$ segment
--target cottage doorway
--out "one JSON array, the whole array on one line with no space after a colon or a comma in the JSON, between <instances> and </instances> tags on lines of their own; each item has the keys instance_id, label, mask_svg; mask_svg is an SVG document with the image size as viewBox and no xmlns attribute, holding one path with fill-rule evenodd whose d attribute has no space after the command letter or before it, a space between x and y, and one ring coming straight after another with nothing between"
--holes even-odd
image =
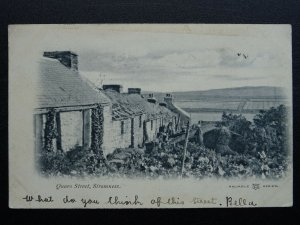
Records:
<instances>
[{"instance_id":1,"label":"cottage doorway","mask_svg":"<svg viewBox=\"0 0 300 225\"><path fill-rule=\"evenodd\" d=\"M131 121L131 147L134 148L134 118L132 118Z\"/></svg>"}]
</instances>

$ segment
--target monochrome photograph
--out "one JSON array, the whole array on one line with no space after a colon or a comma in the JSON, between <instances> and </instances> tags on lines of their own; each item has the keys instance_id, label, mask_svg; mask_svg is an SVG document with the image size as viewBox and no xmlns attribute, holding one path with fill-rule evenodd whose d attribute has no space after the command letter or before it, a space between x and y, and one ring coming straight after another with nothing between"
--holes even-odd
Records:
<instances>
[{"instance_id":1,"label":"monochrome photograph","mask_svg":"<svg viewBox=\"0 0 300 225\"><path fill-rule=\"evenodd\" d=\"M255 190L261 188L268 192L265 182L280 189L280 183L288 184L285 190L291 198L292 172L292 108L291 31L290 25L198 25L194 24L180 25L103 25L15 25L9 27L10 73L10 172L16 177L25 175L28 183L55 182L56 190L67 188L74 189L74 184L65 186L70 181L108 180L113 183L121 179L130 184L136 182L154 184L173 182L185 183L194 182L199 186L208 180L213 183L225 181L226 187ZM173 203L180 206L180 199L173 198ZM231 201L226 196L227 206ZM139 202L135 195L134 202Z\"/></svg>"}]
</instances>

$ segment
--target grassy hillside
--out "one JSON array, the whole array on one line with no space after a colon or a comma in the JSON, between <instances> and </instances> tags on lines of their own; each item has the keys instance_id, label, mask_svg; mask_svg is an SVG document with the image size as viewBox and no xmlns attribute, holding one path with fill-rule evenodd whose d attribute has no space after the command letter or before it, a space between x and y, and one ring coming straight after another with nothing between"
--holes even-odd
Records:
<instances>
[{"instance_id":1,"label":"grassy hillside","mask_svg":"<svg viewBox=\"0 0 300 225\"><path fill-rule=\"evenodd\" d=\"M252 99L261 99L268 98L266 99L279 98L285 98L284 89L280 87L258 86L260 87L242 87L232 88L218 89L214 89L203 91L199 91L177 92L172 92L173 96L177 101L184 100L194 100L211 99L215 98L230 99L243 99L247 98ZM162 100L166 93L154 93L158 100ZM146 94L150 92L143 92Z\"/></svg>"}]
</instances>

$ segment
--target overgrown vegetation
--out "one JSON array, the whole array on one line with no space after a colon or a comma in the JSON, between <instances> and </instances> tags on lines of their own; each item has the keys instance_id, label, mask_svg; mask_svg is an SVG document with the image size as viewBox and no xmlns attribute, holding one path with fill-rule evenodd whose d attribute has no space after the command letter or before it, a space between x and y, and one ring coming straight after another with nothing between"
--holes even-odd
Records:
<instances>
[{"instance_id":1,"label":"overgrown vegetation","mask_svg":"<svg viewBox=\"0 0 300 225\"><path fill-rule=\"evenodd\" d=\"M233 150L239 153L244 153L255 155L263 151L267 156L271 157L277 155L287 156L288 152L288 139L287 141L288 132L287 108L283 105L278 106L280 107L274 108L273 107L268 110L261 110L254 118L254 122L252 123L245 118L244 116L240 115L229 114L223 113L222 120L216 125L220 127L224 126L228 128L231 132L231 138L229 143L229 147Z\"/></svg>"},{"instance_id":2,"label":"overgrown vegetation","mask_svg":"<svg viewBox=\"0 0 300 225\"><path fill-rule=\"evenodd\" d=\"M41 174L48 176L59 176L61 175L74 176L99 175L105 175L107 172L107 168L105 165L104 158L100 155L91 150L84 150L78 146L73 149L65 153L61 151L53 152L45 152L41 155L40 160Z\"/></svg>"},{"instance_id":3,"label":"overgrown vegetation","mask_svg":"<svg viewBox=\"0 0 300 225\"><path fill-rule=\"evenodd\" d=\"M206 140L205 146L198 145L196 141L188 142L184 172L182 177L189 177L200 179L207 177L228 178L268 178L277 179L285 176L289 168L290 163L289 161L287 137L287 109L283 105L266 111L262 111L255 116L253 124L241 115L228 114L224 113L221 120L217 125L218 128L209 134L214 138ZM73 176L84 176L89 175L98 176L160 178L174 178L181 175L181 170L183 154L183 144L172 145L165 143L162 145L155 145L151 151L146 151L143 149L116 149L113 154L108 155L106 159L98 152L98 144L91 145L96 149L84 150L79 146L66 153L45 151L40 159L43 174L50 176L62 175Z\"/></svg>"},{"instance_id":4,"label":"overgrown vegetation","mask_svg":"<svg viewBox=\"0 0 300 225\"><path fill-rule=\"evenodd\" d=\"M92 121L92 138L91 149L92 149L94 153L102 155L102 148L104 131L103 130L103 107L100 105L99 105L94 109L92 109L92 113L91 117Z\"/></svg>"},{"instance_id":5,"label":"overgrown vegetation","mask_svg":"<svg viewBox=\"0 0 300 225\"><path fill-rule=\"evenodd\" d=\"M263 153L259 153L258 155L242 154L232 154L222 155L213 150L202 147L195 143L189 143L187 152L183 177L192 177L197 179L201 179L206 177L241 178L272 178L277 179L285 176L288 168L288 162L287 158L281 156L275 157L269 157ZM113 156L110 164L114 169L116 176L127 177L167 178L173 178L181 176L181 171L183 152L183 145L178 145L176 146L167 146L163 149L156 148L150 153L141 154L137 151L131 149L131 154L125 153L121 156L117 154ZM128 149L122 149L123 152L128 152Z\"/></svg>"},{"instance_id":6,"label":"overgrown vegetation","mask_svg":"<svg viewBox=\"0 0 300 225\"><path fill-rule=\"evenodd\" d=\"M52 108L46 115L45 133L45 140L44 144L43 149L45 152L52 152L54 148L53 147L53 139L55 139L57 135L57 133L55 125L55 112Z\"/></svg>"}]
</instances>

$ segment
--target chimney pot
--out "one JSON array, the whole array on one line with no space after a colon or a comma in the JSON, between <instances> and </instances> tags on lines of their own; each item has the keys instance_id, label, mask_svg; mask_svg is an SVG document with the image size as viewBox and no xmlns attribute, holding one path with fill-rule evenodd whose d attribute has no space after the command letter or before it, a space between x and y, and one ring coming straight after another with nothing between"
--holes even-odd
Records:
<instances>
[{"instance_id":1,"label":"chimney pot","mask_svg":"<svg viewBox=\"0 0 300 225\"><path fill-rule=\"evenodd\" d=\"M103 85L103 90L113 90L119 93L122 93L123 91L123 87L122 85L114 84L111 84L107 85Z\"/></svg>"},{"instance_id":2,"label":"chimney pot","mask_svg":"<svg viewBox=\"0 0 300 225\"><path fill-rule=\"evenodd\" d=\"M173 102L173 98L171 94L169 93L168 92L164 98L164 100L168 105L168 103L172 103Z\"/></svg>"},{"instance_id":3,"label":"chimney pot","mask_svg":"<svg viewBox=\"0 0 300 225\"><path fill-rule=\"evenodd\" d=\"M45 57L52 58L59 60L63 65L73 70L78 71L78 56L76 53L69 51L53 51L49 52L44 52L43 56Z\"/></svg>"},{"instance_id":4,"label":"chimney pot","mask_svg":"<svg viewBox=\"0 0 300 225\"><path fill-rule=\"evenodd\" d=\"M160 106L162 106L166 107L168 105L164 102L159 103Z\"/></svg>"},{"instance_id":5,"label":"chimney pot","mask_svg":"<svg viewBox=\"0 0 300 225\"><path fill-rule=\"evenodd\" d=\"M156 104L157 101L156 98L155 98L153 93L150 93L147 100L148 102Z\"/></svg>"},{"instance_id":6,"label":"chimney pot","mask_svg":"<svg viewBox=\"0 0 300 225\"><path fill-rule=\"evenodd\" d=\"M128 88L128 94L139 94L140 96L141 92L141 88Z\"/></svg>"}]
</instances>

